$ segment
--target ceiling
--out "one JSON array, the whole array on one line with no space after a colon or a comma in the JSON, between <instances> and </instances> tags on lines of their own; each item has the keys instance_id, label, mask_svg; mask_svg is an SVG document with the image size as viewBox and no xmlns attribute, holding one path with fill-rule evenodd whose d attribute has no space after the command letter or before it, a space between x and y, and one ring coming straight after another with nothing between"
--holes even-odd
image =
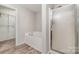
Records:
<instances>
[{"instance_id":1,"label":"ceiling","mask_svg":"<svg viewBox=\"0 0 79 59\"><path fill-rule=\"evenodd\" d=\"M41 10L41 4L21 4L19 5L30 10L36 12L40 12Z\"/></svg>"}]
</instances>

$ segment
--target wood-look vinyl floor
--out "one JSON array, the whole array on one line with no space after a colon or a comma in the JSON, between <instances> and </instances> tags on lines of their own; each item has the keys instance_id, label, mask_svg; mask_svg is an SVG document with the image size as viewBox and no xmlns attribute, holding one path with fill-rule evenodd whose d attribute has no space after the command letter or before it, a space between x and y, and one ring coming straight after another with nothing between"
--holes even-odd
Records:
<instances>
[{"instance_id":1,"label":"wood-look vinyl floor","mask_svg":"<svg viewBox=\"0 0 79 59\"><path fill-rule=\"evenodd\" d=\"M18 45L20 46L15 46L15 39L10 39L12 40L8 40L0 42L0 54L41 54L41 52L40 52L26 44Z\"/></svg>"}]
</instances>

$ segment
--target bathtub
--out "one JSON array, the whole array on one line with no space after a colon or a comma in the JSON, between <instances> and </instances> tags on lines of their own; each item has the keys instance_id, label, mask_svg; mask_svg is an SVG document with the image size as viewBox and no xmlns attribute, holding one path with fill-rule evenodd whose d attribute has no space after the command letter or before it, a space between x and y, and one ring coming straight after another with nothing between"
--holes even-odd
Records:
<instances>
[{"instance_id":1,"label":"bathtub","mask_svg":"<svg viewBox=\"0 0 79 59\"><path fill-rule=\"evenodd\" d=\"M26 33L25 34L25 43L36 49L41 52L42 52L42 32L28 32Z\"/></svg>"}]
</instances>

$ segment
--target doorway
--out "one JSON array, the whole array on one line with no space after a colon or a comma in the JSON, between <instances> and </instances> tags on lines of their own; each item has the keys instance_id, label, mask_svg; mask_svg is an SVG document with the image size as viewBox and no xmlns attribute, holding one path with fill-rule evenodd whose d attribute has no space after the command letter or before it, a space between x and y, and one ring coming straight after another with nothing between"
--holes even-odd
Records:
<instances>
[{"instance_id":1,"label":"doorway","mask_svg":"<svg viewBox=\"0 0 79 59\"><path fill-rule=\"evenodd\" d=\"M15 10L11 8L7 7L3 5L0 5L0 53L4 51L9 49L10 48L14 47L16 44L16 19Z\"/></svg>"}]
</instances>

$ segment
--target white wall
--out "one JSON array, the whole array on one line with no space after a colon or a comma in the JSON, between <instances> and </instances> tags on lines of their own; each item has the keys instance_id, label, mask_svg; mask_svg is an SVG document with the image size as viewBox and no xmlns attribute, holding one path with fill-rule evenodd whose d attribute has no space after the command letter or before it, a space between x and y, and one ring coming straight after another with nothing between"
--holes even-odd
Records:
<instances>
[{"instance_id":1,"label":"white wall","mask_svg":"<svg viewBox=\"0 0 79 59\"><path fill-rule=\"evenodd\" d=\"M19 32L18 37L19 35L19 39L18 42L20 39L21 44L24 40L25 41L25 33L30 32L36 31L35 30L35 22L36 18L35 20L35 14L34 13L30 11L25 9L24 11L22 7L22 11L21 9L18 11L19 13L18 17L19 15ZM27 40L26 39L26 41L27 41ZM25 43L26 42L24 42L24 43Z\"/></svg>"},{"instance_id":2,"label":"white wall","mask_svg":"<svg viewBox=\"0 0 79 59\"><path fill-rule=\"evenodd\" d=\"M77 21L76 19L77 23L76 21L77 25L77 30L78 34L77 32L78 36L77 37L78 41L77 39L78 49L78 54L79 52L79 4L77 4L77 9L74 9L78 11L76 11L77 13Z\"/></svg>"},{"instance_id":3,"label":"white wall","mask_svg":"<svg viewBox=\"0 0 79 59\"><path fill-rule=\"evenodd\" d=\"M42 42L43 40L42 45L43 43L42 49L42 53L47 53L49 48L48 43L49 40L47 35L49 35L46 33L50 31L47 31L47 26L48 28L47 24L48 26L47 19L48 21L47 16L48 15L47 12L48 14L47 10L47 6L48 5L44 4L42 6L42 32L43 38Z\"/></svg>"},{"instance_id":4,"label":"white wall","mask_svg":"<svg viewBox=\"0 0 79 59\"><path fill-rule=\"evenodd\" d=\"M36 15L36 31L42 31L42 21L41 16L41 12L37 12Z\"/></svg>"}]
</instances>

